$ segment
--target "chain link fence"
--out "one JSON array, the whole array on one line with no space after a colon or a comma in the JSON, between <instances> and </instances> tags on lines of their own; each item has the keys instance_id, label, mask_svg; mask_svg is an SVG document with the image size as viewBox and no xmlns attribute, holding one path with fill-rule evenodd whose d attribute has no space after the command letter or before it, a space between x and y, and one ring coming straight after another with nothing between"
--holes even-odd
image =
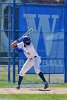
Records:
<instances>
[{"instance_id":1,"label":"chain link fence","mask_svg":"<svg viewBox=\"0 0 67 100\"><path fill-rule=\"evenodd\" d=\"M4 83L4 82L8 83L8 59L10 59L10 82L14 81L13 80L13 48L12 50L11 45L9 49L9 45L10 45L13 40L13 34L14 36L13 31L13 0L1 0L0 3L0 83ZM48 82L55 83L63 83L64 81L64 74L52 74L48 73L50 74L45 74L45 76ZM33 74L34 75L27 74L29 75L26 75L23 81L23 83L42 83L42 82L37 75ZM16 31L15 29L16 34L15 38L17 39L18 37L17 32L18 34L18 8L20 5L19 3L27 1L25 0L17 0L15 1L19 4L16 4L16 9L15 7L16 11L16 14L15 12L16 16ZM16 81L15 79L16 83L18 79L18 55L15 51L16 55L16 57L15 62L16 66L15 70L16 68L16 74L15 72L16 76ZM42 2L49 3L47 2L52 1L52 3L58 3L57 2L56 0L55 1L54 0L42 0ZM32 0L33 4L34 2L38 2L41 3L41 2L40 0L36 1L38 0ZM62 4L64 2L63 0L59 0L58 2ZM10 54L10 58L8 58L9 52L8 50L10 49ZM29 2L30 4L31 0L27 0L28 4ZM10 13L9 11L10 8ZM10 40L9 39L10 36ZM10 41L10 44L9 43Z\"/></svg>"},{"instance_id":2,"label":"chain link fence","mask_svg":"<svg viewBox=\"0 0 67 100\"><path fill-rule=\"evenodd\" d=\"M13 49L12 49L10 44L12 43L14 34L13 33L13 0L8 1L10 0L1 0L0 3L0 77L1 75L0 80L1 84L3 82L8 82L8 76L9 78L8 73L8 63L9 65L8 59L10 59L10 74L9 72L10 75L10 79L12 83L13 75L13 65L12 67L13 63ZM16 5L16 16L17 16L18 12L17 7ZM17 58L14 59L16 59L16 65L18 65L18 61ZM16 31L18 26L19 25L16 25ZM16 54L16 57L19 57L18 56L18 54ZM17 19L18 17L16 17L16 23L17 21ZM10 53L10 57L9 54L9 52ZM17 30L16 33L18 32ZM9 51L10 49L10 52Z\"/></svg>"}]
</instances>

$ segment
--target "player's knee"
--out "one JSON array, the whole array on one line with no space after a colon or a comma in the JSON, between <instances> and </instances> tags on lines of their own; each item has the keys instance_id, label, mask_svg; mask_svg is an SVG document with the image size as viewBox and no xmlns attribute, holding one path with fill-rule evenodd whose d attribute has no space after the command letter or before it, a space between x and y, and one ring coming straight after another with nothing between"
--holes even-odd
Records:
<instances>
[{"instance_id":1,"label":"player's knee","mask_svg":"<svg viewBox=\"0 0 67 100\"><path fill-rule=\"evenodd\" d=\"M22 73L20 70L19 76L25 76L25 73Z\"/></svg>"},{"instance_id":2,"label":"player's knee","mask_svg":"<svg viewBox=\"0 0 67 100\"><path fill-rule=\"evenodd\" d=\"M34 69L37 75L38 74L40 73L40 67L37 66L36 68L34 65Z\"/></svg>"},{"instance_id":3,"label":"player's knee","mask_svg":"<svg viewBox=\"0 0 67 100\"><path fill-rule=\"evenodd\" d=\"M38 75L40 72L40 70L39 69L35 69L36 74Z\"/></svg>"}]
</instances>

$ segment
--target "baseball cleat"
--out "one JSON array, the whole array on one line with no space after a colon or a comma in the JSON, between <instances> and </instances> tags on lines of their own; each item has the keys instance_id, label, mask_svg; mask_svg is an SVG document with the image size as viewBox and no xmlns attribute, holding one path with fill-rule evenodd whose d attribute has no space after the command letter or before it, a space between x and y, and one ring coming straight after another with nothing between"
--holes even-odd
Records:
<instances>
[{"instance_id":1,"label":"baseball cleat","mask_svg":"<svg viewBox=\"0 0 67 100\"><path fill-rule=\"evenodd\" d=\"M45 85L44 88L45 89L49 88L48 87L48 83L47 82L43 84Z\"/></svg>"},{"instance_id":2,"label":"baseball cleat","mask_svg":"<svg viewBox=\"0 0 67 100\"><path fill-rule=\"evenodd\" d=\"M19 84L16 88L16 89L20 89L20 88Z\"/></svg>"}]
</instances>

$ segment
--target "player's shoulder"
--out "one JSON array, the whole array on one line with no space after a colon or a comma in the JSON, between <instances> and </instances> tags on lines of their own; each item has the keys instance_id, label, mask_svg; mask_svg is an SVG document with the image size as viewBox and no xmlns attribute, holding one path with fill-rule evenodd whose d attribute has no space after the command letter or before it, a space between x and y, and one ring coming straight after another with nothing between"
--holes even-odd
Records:
<instances>
[{"instance_id":1,"label":"player's shoulder","mask_svg":"<svg viewBox=\"0 0 67 100\"><path fill-rule=\"evenodd\" d=\"M24 43L22 42L16 44L19 46L24 46Z\"/></svg>"},{"instance_id":2,"label":"player's shoulder","mask_svg":"<svg viewBox=\"0 0 67 100\"><path fill-rule=\"evenodd\" d=\"M19 44L23 44L23 42L18 42L20 43L16 43Z\"/></svg>"}]
</instances>

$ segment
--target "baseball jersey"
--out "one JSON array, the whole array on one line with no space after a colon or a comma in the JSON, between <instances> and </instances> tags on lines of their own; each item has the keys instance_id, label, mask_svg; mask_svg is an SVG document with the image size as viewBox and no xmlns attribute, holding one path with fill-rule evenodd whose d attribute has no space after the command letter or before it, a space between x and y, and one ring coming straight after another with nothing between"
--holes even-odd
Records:
<instances>
[{"instance_id":1,"label":"baseball jersey","mask_svg":"<svg viewBox=\"0 0 67 100\"><path fill-rule=\"evenodd\" d=\"M34 47L32 43L29 44L31 45L28 45L25 47L23 42L19 43L17 43L17 48L23 50L24 53L27 58L34 58L35 56L39 56ZM19 50L18 49L18 51L19 51Z\"/></svg>"}]
</instances>

